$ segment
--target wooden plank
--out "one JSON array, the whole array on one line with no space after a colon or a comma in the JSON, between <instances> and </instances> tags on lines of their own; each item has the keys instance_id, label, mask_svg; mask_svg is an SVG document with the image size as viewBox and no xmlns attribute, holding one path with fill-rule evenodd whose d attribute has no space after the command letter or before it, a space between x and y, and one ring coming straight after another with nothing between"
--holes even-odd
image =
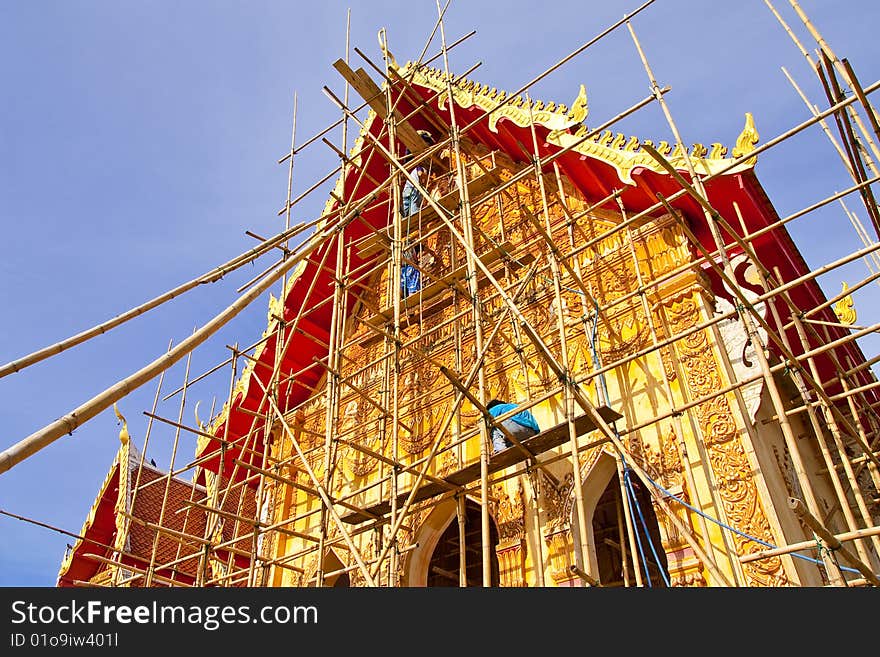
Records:
<instances>
[{"instance_id":1,"label":"wooden plank","mask_svg":"<svg viewBox=\"0 0 880 657\"><path fill-rule=\"evenodd\" d=\"M370 78L363 68L359 68L354 72L343 59L338 59L333 65L342 76L383 120L388 118L388 110L385 100L385 95L378 85ZM394 114L396 121L396 135L412 153L419 154L428 146L412 125L404 120L402 114L395 109Z\"/></svg>"},{"instance_id":2,"label":"wooden plank","mask_svg":"<svg viewBox=\"0 0 880 657\"><path fill-rule=\"evenodd\" d=\"M480 463L478 461L443 478L448 485L442 485L438 483L431 483L420 486L414 497L414 502L422 501L448 491L450 486L461 487L480 479ZM541 454L566 442L569 438L568 422L564 421L520 442L533 455ZM529 457L515 445L496 454L492 454L488 466L489 474L506 469L525 460ZM371 519L375 516L383 516L390 512L390 501L382 501L365 509L365 513L354 512L340 518L344 523L356 524ZM586 434L596 429L594 422L586 413L575 418L575 428L578 436ZM600 406L597 410L602 418L607 422L614 422L623 416L607 406ZM405 503L409 495L408 491L398 495L397 502L398 509Z\"/></svg>"}]
</instances>

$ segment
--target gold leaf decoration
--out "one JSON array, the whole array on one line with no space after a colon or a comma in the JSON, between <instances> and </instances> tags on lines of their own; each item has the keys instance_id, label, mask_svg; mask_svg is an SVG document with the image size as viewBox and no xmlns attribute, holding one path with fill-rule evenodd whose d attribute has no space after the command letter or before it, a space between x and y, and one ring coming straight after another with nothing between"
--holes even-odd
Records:
<instances>
[{"instance_id":1,"label":"gold leaf decoration","mask_svg":"<svg viewBox=\"0 0 880 657\"><path fill-rule=\"evenodd\" d=\"M736 144L732 152L733 158L739 158L753 151L759 140L759 133L757 132L752 114L747 112L745 115L746 119L745 126L743 130L737 139ZM758 157L754 156L743 161L744 164L755 164Z\"/></svg>"},{"instance_id":2,"label":"gold leaf decoration","mask_svg":"<svg viewBox=\"0 0 880 657\"><path fill-rule=\"evenodd\" d=\"M857 318L857 314L854 305L854 301L851 294L840 299L834 306L834 310L838 318L841 323L848 326L854 324ZM842 292L848 291L848 283L842 282Z\"/></svg>"}]
</instances>

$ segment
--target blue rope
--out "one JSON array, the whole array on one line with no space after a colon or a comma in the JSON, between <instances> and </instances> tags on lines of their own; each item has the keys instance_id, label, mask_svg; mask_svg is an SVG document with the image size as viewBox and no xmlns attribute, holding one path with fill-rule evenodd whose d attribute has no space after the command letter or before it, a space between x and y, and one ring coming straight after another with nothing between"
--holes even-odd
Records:
<instances>
[{"instance_id":1,"label":"blue rope","mask_svg":"<svg viewBox=\"0 0 880 657\"><path fill-rule=\"evenodd\" d=\"M654 543L650 535L647 524L644 518L631 481L630 468L624 467L624 479L629 492L633 499L643 530L646 535L648 544L650 547L659 571L667 587L672 587L667 574L661 566L659 557L656 550ZM650 573L647 573L648 579L650 583Z\"/></svg>"},{"instance_id":2,"label":"blue rope","mask_svg":"<svg viewBox=\"0 0 880 657\"><path fill-rule=\"evenodd\" d=\"M747 534L728 525L704 513L668 491L645 474L645 478L654 486L665 494L678 502L692 511L728 530L756 543L768 548L773 549L777 547L758 538ZM826 567L826 564L822 561L792 551L791 556ZM860 573L855 569L843 566L838 566L843 570L854 573Z\"/></svg>"},{"instance_id":3,"label":"blue rope","mask_svg":"<svg viewBox=\"0 0 880 657\"><path fill-rule=\"evenodd\" d=\"M599 307L597 299L591 299L594 304L594 310L592 328L590 340L593 362L596 369L600 369L601 365L596 347L597 330L598 326L599 316L598 309ZM604 373L599 375L599 383L606 406L610 406L610 402Z\"/></svg>"},{"instance_id":4,"label":"blue rope","mask_svg":"<svg viewBox=\"0 0 880 657\"><path fill-rule=\"evenodd\" d=\"M635 531L635 535L639 552L639 556L641 559L643 568L645 572L647 581L647 587L652 587L651 579L647 564L646 559L639 532ZM633 516L633 501L631 498L631 493L629 489L627 489L627 504L630 510L630 515ZM626 482L626 469L624 469L624 479Z\"/></svg>"}]
</instances>

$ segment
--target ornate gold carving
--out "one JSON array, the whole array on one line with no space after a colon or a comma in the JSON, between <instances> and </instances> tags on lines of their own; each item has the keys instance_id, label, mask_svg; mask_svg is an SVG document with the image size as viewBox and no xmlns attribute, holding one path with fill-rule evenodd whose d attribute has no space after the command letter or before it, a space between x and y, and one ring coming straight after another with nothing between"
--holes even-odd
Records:
<instances>
[{"instance_id":1,"label":"ornate gold carving","mask_svg":"<svg viewBox=\"0 0 880 657\"><path fill-rule=\"evenodd\" d=\"M499 535L499 541L496 551L499 563L499 575L501 587L525 587L525 560L526 552L523 490L521 480L516 479L514 492L509 496L504 485L500 484L493 487L493 496L500 501L493 508Z\"/></svg>"},{"instance_id":2,"label":"ornate gold carving","mask_svg":"<svg viewBox=\"0 0 880 657\"><path fill-rule=\"evenodd\" d=\"M520 539L504 548L499 546L496 550L499 567L499 580L502 587L526 587L525 570L525 551L526 543L524 539Z\"/></svg>"},{"instance_id":3,"label":"ornate gold carving","mask_svg":"<svg viewBox=\"0 0 880 657\"><path fill-rule=\"evenodd\" d=\"M348 439L373 451L377 451L380 437L380 426L383 421L381 412L376 408L363 399L350 399L343 408L341 421L339 426L340 432L346 435ZM354 476L361 477L376 469L378 460L351 446L346 446L343 451L345 461Z\"/></svg>"},{"instance_id":4,"label":"ornate gold carving","mask_svg":"<svg viewBox=\"0 0 880 657\"><path fill-rule=\"evenodd\" d=\"M857 320L857 314L854 305L854 301L851 294L840 299L834 306L834 310L840 322L845 325L852 325ZM848 283L842 282L842 292L848 291Z\"/></svg>"},{"instance_id":5,"label":"ornate gold carving","mask_svg":"<svg viewBox=\"0 0 880 657\"><path fill-rule=\"evenodd\" d=\"M570 523L570 514L573 497L572 493L574 481L573 473L567 472L557 489L542 470L541 472L541 489L543 501L546 511L547 525L552 531L562 527L568 527Z\"/></svg>"},{"instance_id":6,"label":"ornate gold carving","mask_svg":"<svg viewBox=\"0 0 880 657\"><path fill-rule=\"evenodd\" d=\"M773 540L771 531L754 483L749 462L739 438L737 427L727 397L719 396L697 406L697 416L728 522L745 534L769 542ZM674 344L692 397L702 397L723 387L719 368L706 329L692 333ZM696 325L701 320L701 312L695 294L691 292L669 300L662 306L673 334L678 334ZM745 575L756 585L771 586L784 585L787 581L779 557L744 564ZM731 537L737 545L737 553L746 554L762 549L760 544L736 534Z\"/></svg>"},{"instance_id":7,"label":"ornate gold carving","mask_svg":"<svg viewBox=\"0 0 880 657\"><path fill-rule=\"evenodd\" d=\"M704 145L699 143L692 144L691 156L695 158L705 158L708 152L708 150Z\"/></svg>"},{"instance_id":8,"label":"ornate gold carving","mask_svg":"<svg viewBox=\"0 0 880 657\"><path fill-rule=\"evenodd\" d=\"M504 486L499 484L493 488L494 496L500 500L496 514L496 522L499 534L499 545L506 545L518 541L524 537L525 528L524 521L524 511L523 492L521 480L517 479L515 485L515 491L509 496Z\"/></svg>"},{"instance_id":9,"label":"ornate gold carving","mask_svg":"<svg viewBox=\"0 0 880 657\"><path fill-rule=\"evenodd\" d=\"M570 581L573 577L569 567L573 564L574 548L572 535L569 527L562 527L545 534L545 538L548 548L549 565L551 577L557 585L564 581Z\"/></svg>"},{"instance_id":10,"label":"ornate gold carving","mask_svg":"<svg viewBox=\"0 0 880 657\"><path fill-rule=\"evenodd\" d=\"M722 159L726 156L728 152L728 148L719 143L715 143L711 144L711 149L709 153L709 159Z\"/></svg>"},{"instance_id":11,"label":"ornate gold carving","mask_svg":"<svg viewBox=\"0 0 880 657\"><path fill-rule=\"evenodd\" d=\"M122 445L127 446L130 441L130 436L128 431L127 422L125 418L118 409L117 405L115 402L113 406L114 413L122 424L122 427L119 434L119 438Z\"/></svg>"},{"instance_id":12,"label":"ornate gold carving","mask_svg":"<svg viewBox=\"0 0 880 657\"><path fill-rule=\"evenodd\" d=\"M660 437L659 449L648 443L644 443L644 456L652 476L656 475L658 482L668 490L682 484L683 469L678 448L676 444L678 439L674 430L670 428L666 435Z\"/></svg>"},{"instance_id":13,"label":"ornate gold carving","mask_svg":"<svg viewBox=\"0 0 880 657\"><path fill-rule=\"evenodd\" d=\"M507 118L520 127L528 127L532 121L550 129L551 133L566 130L582 122L587 116L588 106L584 84L580 86L579 92L573 103L570 111L561 103L557 108L553 102L545 106L541 100L533 102L518 96L509 102L505 102L510 94L466 79L458 79L451 86L453 100L458 106L466 109L475 106L490 112L488 126L491 131L498 132L497 123L502 118ZM424 66L416 67L409 61L403 68L398 69L399 74L410 79L411 83L430 88L438 92L438 106L443 107L449 103L449 77L439 70Z\"/></svg>"},{"instance_id":14,"label":"ornate gold carving","mask_svg":"<svg viewBox=\"0 0 880 657\"><path fill-rule=\"evenodd\" d=\"M746 155L754 150L760 138L755 126L752 114L747 112L745 115L745 125L743 130L737 139L736 144L732 152L733 157L736 158ZM757 160L757 155L744 160L744 164L754 165Z\"/></svg>"}]
</instances>

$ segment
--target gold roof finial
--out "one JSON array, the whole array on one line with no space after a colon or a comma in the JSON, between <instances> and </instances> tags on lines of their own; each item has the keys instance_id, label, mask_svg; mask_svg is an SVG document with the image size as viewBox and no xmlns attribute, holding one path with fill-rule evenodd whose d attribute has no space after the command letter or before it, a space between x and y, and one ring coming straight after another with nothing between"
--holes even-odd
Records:
<instances>
[{"instance_id":1,"label":"gold roof finial","mask_svg":"<svg viewBox=\"0 0 880 657\"><path fill-rule=\"evenodd\" d=\"M854 305L854 301L851 295L846 295L837 302L834 306L835 313L841 323L848 326L854 324L857 318L857 314ZM842 282L842 292L846 292L848 288L847 282Z\"/></svg>"},{"instance_id":2,"label":"gold roof finial","mask_svg":"<svg viewBox=\"0 0 880 657\"><path fill-rule=\"evenodd\" d=\"M584 121L587 116L589 111L585 87L582 83L580 86L578 95L572 104L568 115L573 122L580 123Z\"/></svg>"},{"instance_id":3,"label":"gold roof finial","mask_svg":"<svg viewBox=\"0 0 880 657\"><path fill-rule=\"evenodd\" d=\"M745 115L746 120L744 128L737 139L736 144L732 152L733 158L738 158L747 154L753 151L759 140L759 134L756 129L753 117L748 111ZM743 164L751 165L756 163L758 156L754 156L743 161Z\"/></svg>"},{"instance_id":4,"label":"gold roof finial","mask_svg":"<svg viewBox=\"0 0 880 657\"><path fill-rule=\"evenodd\" d=\"M119 438L123 445L128 445L130 440L130 436L127 427L127 422L123 415L119 411L115 402L113 408L116 415L119 420L123 425L121 431L120 429Z\"/></svg>"},{"instance_id":5,"label":"gold roof finial","mask_svg":"<svg viewBox=\"0 0 880 657\"><path fill-rule=\"evenodd\" d=\"M396 70L400 69L392 53L387 49L387 40L385 30L385 28L381 28L377 34L380 48L386 61L390 67Z\"/></svg>"}]
</instances>

